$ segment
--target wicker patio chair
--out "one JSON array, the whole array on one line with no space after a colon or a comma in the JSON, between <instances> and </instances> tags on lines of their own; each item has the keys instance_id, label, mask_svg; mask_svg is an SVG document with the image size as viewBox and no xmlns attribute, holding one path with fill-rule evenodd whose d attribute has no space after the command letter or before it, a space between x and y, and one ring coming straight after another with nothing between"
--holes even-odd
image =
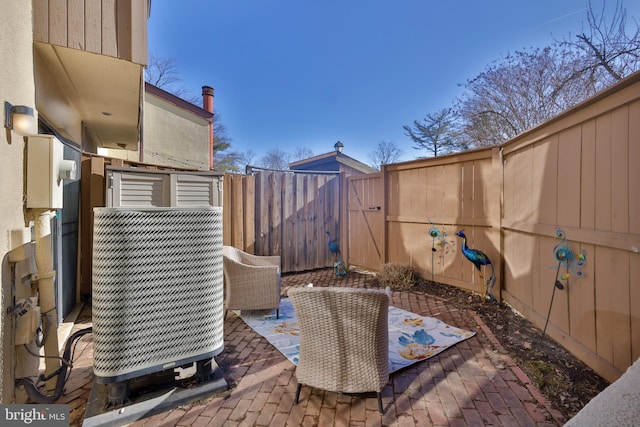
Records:
<instances>
[{"instance_id":1,"label":"wicker patio chair","mask_svg":"<svg viewBox=\"0 0 640 427\"><path fill-rule=\"evenodd\" d=\"M334 392L355 393L377 392L379 413L384 413L381 396L382 390L389 380L388 343L388 314L389 298L387 294L376 291L361 289L308 287L290 289L288 293L298 320L300 331L300 346L299 361L295 372L298 383L295 399L297 405L302 384Z\"/></svg>"},{"instance_id":2,"label":"wicker patio chair","mask_svg":"<svg viewBox=\"0 0 640 427\"><path fill-rule=\"evenodd\" d=\"M279 319L280 291L280 256L258 256L250 254L231 246L223 246L223 255L225 286L225 320L228 310L254 310L275 309Z\"/></svg>"}]
</instances>

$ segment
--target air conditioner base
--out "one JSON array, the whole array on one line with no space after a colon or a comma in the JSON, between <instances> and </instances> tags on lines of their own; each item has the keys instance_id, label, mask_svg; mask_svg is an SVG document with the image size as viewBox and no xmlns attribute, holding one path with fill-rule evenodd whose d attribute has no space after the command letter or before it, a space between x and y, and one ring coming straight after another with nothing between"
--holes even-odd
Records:
<instances>
[{"instance_id":1,"label":"air conditioner base","mask_svg":"<svg viewBox=\"0 0 640 427\"><path fill-rule=\"evenodd\" d=\"M169 410L196 400L205 398L228 390L228 385L223 376L220 368L216 366L211 379L203 382L189 381L189 378L155 384L153 380L147 380L138 391L132 384L129 401L121 405L109 406L109 385L101 384L94 380L88 401L82 426L86 427L101 426L121 426Z\"/></svg>"}]
</instances>

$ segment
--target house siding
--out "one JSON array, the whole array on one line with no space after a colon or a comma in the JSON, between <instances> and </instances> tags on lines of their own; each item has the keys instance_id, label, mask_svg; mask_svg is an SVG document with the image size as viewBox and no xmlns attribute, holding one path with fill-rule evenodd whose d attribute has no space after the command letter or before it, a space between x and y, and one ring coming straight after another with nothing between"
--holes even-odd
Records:
<instances>
[{"instance_id":1,"label":"house siding","mask_svg":"<svg viewBox=\"0 0 640 427\"><path fill-rule=\"evenodd\" d=\"M141 157L139 150L98 149L98 154L134 162L139 161L158 165L199 170L209 170L209 120L199 116L193 112L183 108L154 95L146 93L144 107L143 143L139 146L144 150Z\"/></svg>"}]
</instances>

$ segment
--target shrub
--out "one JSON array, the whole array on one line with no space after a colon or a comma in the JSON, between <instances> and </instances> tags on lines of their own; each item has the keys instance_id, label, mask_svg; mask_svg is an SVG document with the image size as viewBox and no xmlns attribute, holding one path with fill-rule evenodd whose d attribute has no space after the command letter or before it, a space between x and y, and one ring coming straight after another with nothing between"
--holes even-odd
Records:
<instances>
[{"instance_id":1,"label":"shrub","mask_svg":"<svg viewBox=\"0 0 640 427\"><path fill-rule=\"evenodd\" d=\"M420 278L419 273L414 270L410 265L401 263L387 263L383 265L382 271L375 276L381 287L385 287L389 286L392 290L411 290L418 282Z\"/></svg>"}]
</instances>

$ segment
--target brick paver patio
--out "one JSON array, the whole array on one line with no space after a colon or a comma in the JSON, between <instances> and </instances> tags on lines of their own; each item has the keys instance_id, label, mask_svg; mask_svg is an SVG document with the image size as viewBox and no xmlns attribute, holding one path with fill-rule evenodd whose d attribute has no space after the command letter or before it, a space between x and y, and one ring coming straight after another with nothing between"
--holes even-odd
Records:
<instances>
[{"instance_id":1,"label":"brick paver patio","mask_svg":"<svg viewBox=\"0 0 640 427\"><path fill-rule=\"evenodd\" d=\"M557 426L566 421L558 411L554 410L527 376L511 359L487 327L475 313L448 305L446 300L416 292L394 291L391 304L424 316L435 317L451 325L475 331L475 336L452 347L434 357L393 374L383 392L384 415L379 414L375 397L344 395L303 387L299 405L294 404L296 384L295 366L263 338L257 334L232 312L224 323L225 350L216 359L229 386L226 392L136 421L132 426L363 426ZM72 371L63 396L57 403L69 403L71 426L81 426L92 385L92 336L88 335L78 342ZM282 277L283 297L290 287L308 285L366 287L371 277L365 272L351 271L345 279L336 278L331 268ZM90 307L82 311L75 328L79 329L90 325Z\"/></svg>"}]
</instances>

